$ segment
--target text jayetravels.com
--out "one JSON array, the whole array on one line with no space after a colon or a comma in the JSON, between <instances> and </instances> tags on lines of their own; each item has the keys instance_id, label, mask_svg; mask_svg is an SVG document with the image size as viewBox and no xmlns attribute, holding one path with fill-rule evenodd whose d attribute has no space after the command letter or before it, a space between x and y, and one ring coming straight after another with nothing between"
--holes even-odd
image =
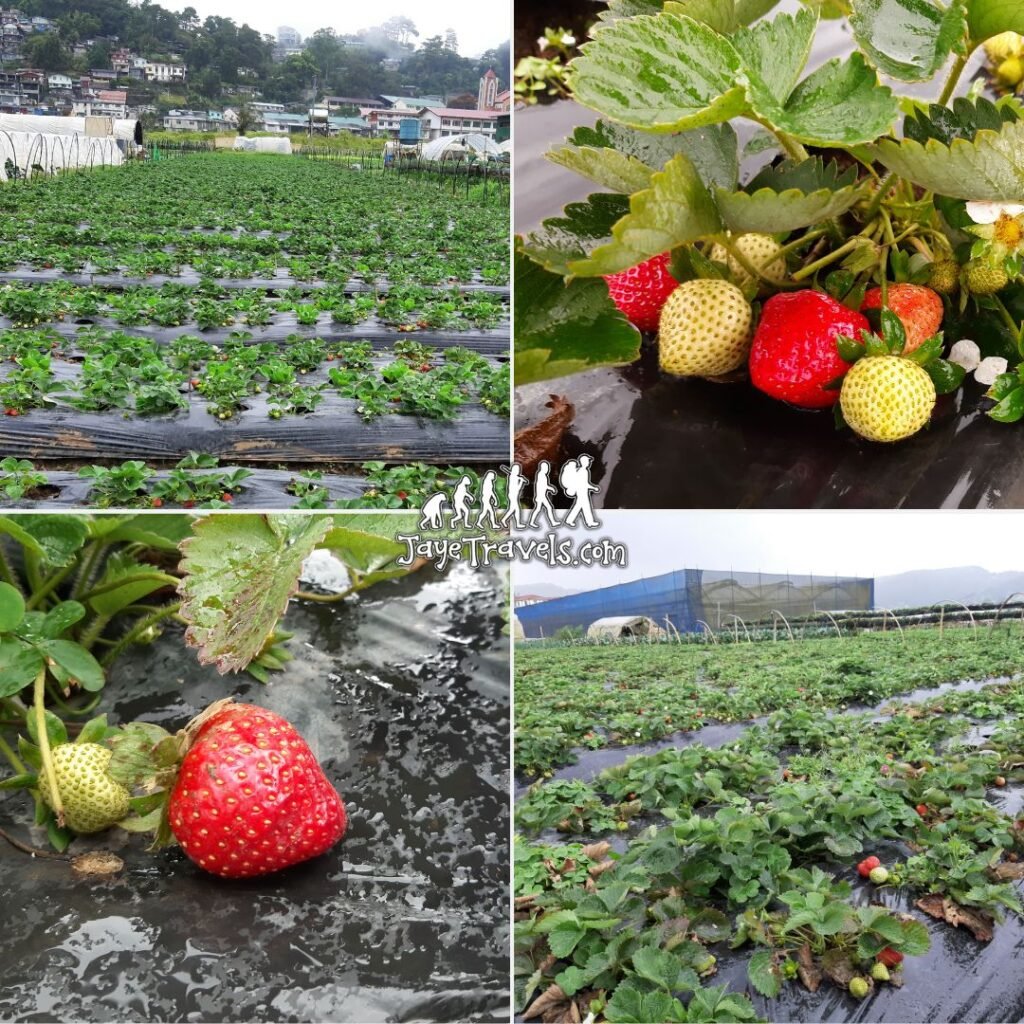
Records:
<instances>
[{"instance_id":1,"label":"text jayetravels.com","mask_svg":"<svg viewBox=\"0 0 1024 1024\"><path fill-rule=\"evenodd\" d=\"M454 539L422 537L418 535L398 535L396 540L406 546L406 551L395 560L401 565L410 565L418 559L426 559L442 570L452 561L466 561L473 568L488 565L497 560L542 562L552 567L601 565L624 567L628 565L626 546L605 538L578 543L571 538L561 538L555 533L549 533L542 539L495 538L482 535Z\"/></svg>"}]
</instances>

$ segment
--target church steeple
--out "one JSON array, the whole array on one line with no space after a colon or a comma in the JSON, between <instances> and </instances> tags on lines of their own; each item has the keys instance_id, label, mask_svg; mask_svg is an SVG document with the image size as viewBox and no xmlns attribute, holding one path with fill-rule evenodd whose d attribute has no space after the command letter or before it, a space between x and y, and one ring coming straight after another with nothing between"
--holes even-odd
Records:
<instances>
[{"instance_id":1,"label":"church steeple","mask_svg":"<svg viewBox=\"0 0 1024 1024\"><path fill-rule=\"evenodd\" d=\"M498 77L490 67L479 82L477 109L482 110L492 110L497 109Z\"/></svg>"}]
</instances>

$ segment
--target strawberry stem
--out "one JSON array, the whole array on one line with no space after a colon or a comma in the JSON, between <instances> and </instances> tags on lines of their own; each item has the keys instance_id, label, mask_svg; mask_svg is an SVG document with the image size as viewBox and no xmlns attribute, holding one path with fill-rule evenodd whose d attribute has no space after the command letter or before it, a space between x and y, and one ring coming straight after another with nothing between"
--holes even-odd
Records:
<instances>
[{"instance_id":1,"label":"strawberry stem","mask_svg":"<svg viewBox=\"0 0 1024 1024\"><path fill-rule=\"evenodd\" d=\"M106 668L129 646L151 627L155 625L164 619L175 616L180 608L181 602L179 601L168 605L139 620L134 627L123 636L101 659L101 665Z\"/></svg>"},{"instance_id":2,"label":"strawberry stem","mask_svg":"<svg viewBox=\"0 0 1024 1024\"><path fill-rule=\"evenodd\" d=\"M724 235L720 235L716 239L736 262L750 275L756 279L766 282L776 289L792 288L792 285L769 276L759 268ZM767 262L772 263L779 257L774 252Z\"/></svg>"},{"instance_id":3,"label":"strawberry stem","mask_svg":"<svg viewBox=\"0 0 1024 1024\"><path fill-rule=\"evenodd\" d=\"M73 571L75 567L73 561L70 565L52 574L39 589L34 592L26 603L26 608L30 610L38 607Z\"/></svg>"},{"instance_id":4,"label":"strawberry stem","mask_svg":"<svg viewBox=\"0 0 1024 1024\"><path fill-rule=\"evenodd\" d=\"M64 825L64 810L58 786L46 725L45 708L44 704L46 669L45 664L34 681L34 709L36 717L37 735L40 749L42 766L51 791L53 807L59 827Z\"/></svg>"},{"instance_id":5,"label":"strawberry stem","mask_svg":"<svg viewBox=\"0 0 1024 1024\"><path fill-rule=\"evenodd\" d=\"M899 176L894 172L890 172L880 183L874 196L865 211L864 216L865 223L870 222L877 214L886 195L892 188Z\"/></svg>"},{"instance_id":6,"label":"strawberry stem","mask_svg":"<svg viewBox=\"0 0 1024 1024\"><path fill-rule=\"evenodd\" d=\"M957 57L945 82L942 91L938 100L938 105L946 105L951 97L962 74L966 66L970 54L969 51L966 55Z\"/></svg>"},{"instance_id":7,"label":"strawberry stem","mask_svg":"<svg viewBox=\"0 0 1024 1024\"><path fill-rule=\"evenodd\" d=\"M152 581L161 582L168 586L177 587L180 582L180 578L164 573L155 571L139 573L133 575L121 577L96 586L78 599L84 603L95 597L137 582Z\"/></svg>"},{"instance_id":8,"label":"strawberry stem","mask_svg":"<svg viewBox=\"0 0 1024 1024\"><path fill-rule=\"evenodd\" d=\"M27 774L27 768L1 734L0 736L0 751L18 775Z\"/></svg>"},{"instance_id":9,"label":"strawberry stem","mask_svg":"<svg viewBox=\"0 0 1024 1024\"><path fill-rule=\"evenodd\" d=\"M831 264L854 249L860 242L861 236L857 235L847 240L843 245L810 264L795 272L792 276L794 281L799 281L812 275L822 268Z\"/></svg>"}]
</instances>

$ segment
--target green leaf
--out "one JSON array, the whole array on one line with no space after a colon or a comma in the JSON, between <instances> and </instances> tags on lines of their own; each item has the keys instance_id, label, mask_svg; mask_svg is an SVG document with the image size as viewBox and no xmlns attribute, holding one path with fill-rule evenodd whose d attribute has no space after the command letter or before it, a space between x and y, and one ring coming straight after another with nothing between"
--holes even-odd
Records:
<instances>
[{"instance_id":1,"label":"green leaf","mask_svg":"<svg viewBox=\"0 0 1024 1024\"><path fill-rule=\"evenodd\" d=\"M668 951L646 945L635 952L632 959L634 970L641 976L668 990L674 989L680 973L681 965L677 957Z\"/></svg>"},{"instance_id":2,"label":"green leaf","mask_svg":"<svg viewBox=\"0 0 1024 1024\"><path fill-rule=\"evenodd\" d=\"M663 9L668 13L682 15L708 26L716 32L724 35L734 32L739 25L733 0L667 0Z\"/></svg>"},{"instance_id":3,"label":"green leaf","mask_svg":"<svg viewBox=\"0 0 1024 1024\"><path fill-rule=\"evenodd\" d=\"M966 371L962 366L942 359L936 359L924 366L933 382L938 395L954 393L961 385L964 379Z\"/></svg>"},{"instance_id":4,"label":"green leaf","mask_svg":"<svg viewBox=\"0 0 1024 1024\"><path fill-rule=\"evenodd\" d=\"M630 198L630 212L613 227L613 241L595 250L588 259L570 263L571 273L582 276L606 275L626 269L654 256L721 230L722 224L714 204L690 161L678 153L661 171L652 176L650 188L636 193Z\"/></svg>"},{"instance_id":5,"label":"green leaf","mask_svg":"<svg viewBox=\"0 0 1024 1024\"><path fill-rule=\"evenodd\" d=\"M172 552L176 551L180 543L190 535L192 518L187 514L161 513L157 515L140 515L118 521L116 528L103 535L104 540L110 543L119 542L140 543L153 550ZM94 533L96 522L102 522L101 516L94 520Z\"/></svg>"},{"instance_id":6,"label":"green leaf","mask_svg":"<svg viewBox=\"0 0 1024 1024\"><path fill-rule=\"evenodd\" d=\"M517 250L515 256L516 289L514 293L515 377L518 384L550 379L605 365L624 365L638 359L641 335L616 308L603 281L592 279L573 280L567 283L560 277L542 268Z\"/></svg>"},{"instance_id":7,"label":"green leaf","mask_svg":"<svg viewBox=\"0 0 1024 1024\"><path fill-rule=\"evenodd\" d=\"M23 620L25 611L25 601L20 591L15 587L5 582L0 582L0 633L13 631Z\"/></svg>"},{"instance_id":8,"label":"green leaf","mask_svg":"<svg viewBox=\"0 0 1024 1024\"><path fill-rule=\"evenodd\" d=\"M125 580L125 584L88 599L90 605L99 615L112 616L156 591L167 588L170 584L164 579L131 579L143 575L152 576L159 571L152 565L141 562L124 552L117 552L108 559L102 576L96 586L103 586L115 584L120 580Z\"/></svg>"},{"instance_id":9,"label":"green leaf","mask_svg":"<svg viewBox=\"0 0 1024 1024\"><path fill-rule=\"evenodd\" d=\"M903 81L916 82L929 80L942 68L951 52L963 54L965 45L966 19L961 0L956 0L946 9L928 0L854 0L850 23L858 43L872 65L884 74Z\"/></svg>"},{"instance_id":10,"label":"green leaf","mask_svg":"<svg viewBox=\"0 0 1024 1024\"><path fill-rule=\"evenodd\" d=\"M880 317L883 337L892 353L897 354L904 352L907 339L902 320L890 308L881 308Z\"/></svg>"},{"instance_id":11,"label":"green leaf","mask_svg":"<svg viewBox=\"0 0 1024 1024\"><path fill-rule=\"evenodd\" d=\"M848 146L872 142L891 129L899 113L899 106L891 90L879 84L876 73L859 52L855 52L845 61L834 59L827 62L802 81L783 104L766 105L758 112L777 128L808 144L823 146Z\"/></svg>"},{"instance_id":12,"label":"green leaf","mask_svg":"<svg viewBox=\"0 0 1024 1024\"><path fill-rule=\"evenodd\" d=\"M906 357L912 361L924 366L941 356L944 345L943 336L940 334L928 339L911 352L906 353Z\"/></svg>"},{"instance_id":13,"label":"green leaf","mask_svg":"<svg viewBox=\"0 0 1024 1024\"><path fill-rule=\"evenodd\" d=\"M52 663L50 669L61 684L78 684L87 691L95 692L103 687L105 680L103 669L89 651L75 642L62 639L42 641L38 647Z\"/></svg>"},{"instance_id":14,"label":"green leaf","mask_svg":"<svg viewBox=\"0 0 1024 1024\"><path fill-rule=\"evenodd\" d=\"M817 16L806 8L801 8L795 16L782 14L769 21L761 22L754 27L737 32L732 41L742 60L743 71L748 81L748 98L753 109L761 115L784 106L797 84L810 54L817 22Z\"/></svg>"},{"instance_id":15,"label":"green leaf","mask_svg":"<svg viewBox=\"0 0 1024 1024\"><path fill-rule=\"evenodd\" d=\"M65 743L69 740L64 722L52 712L45 710L44 715L45 728L51 748ZM30 739L34 744L39 745L39 736L37 724L37 716L33 708L26 716L26 724Z\"/></svg>"},{"instance_id":16,"label":"green leaf","mask_svg":"<svg viewBox=\"0 0 1024 1024\"><path fill-rule=\"evenodd\" d=\"M746 104L743 87L738 83L740 68L739 56L727 40L707 26L679 14L664 13L653 16L643 15L594 29L594 40L582 46L582 55L570 64L570 79L576 101L628 126L654 131L672 132L730 120L744 111Z\"/></svg>"},{"instance_id":17,"label":"green leaf","mask_svg":"<svg viewBox=\"0 0 1024 1024\"><path fill-rule=\"evenodd\" d=\"M38 772L42 768L41 752L39 747L26 739L23 735L19 734L18 741L19 754L21 758L30 768L34 768Z\"/></svg>"},{"instance_id":18,"label":"green leaf","mask_svg":"<svg viewBox=\"0 0 1024 1024\"><path fill-rule=\"evenodd\" d=\"M551 930L547 937L550 950L553 955L561 959L569 956L585 933L583 929L577 925L567 922Z\"/></svg>"},{"instance_id":19,"label":"green leaf","mask_svg":"<svg viewBox=\"0 0 1024 1024\"><path fill-rule=\"evenodd\" d=\"M763 949L755 952L748 963L748 979L753 988L760 994L768 998L776 998L781 990L781 979L779 971L775 964L773 954L770 949Z\"/></svg>"},{"instance_id":20,"label":"green leaf","mask_svg":"<svg viewBox=\"0 0 1024 1024\"><path fill-rule=\"evenodd\" d=\"M917 921L901 921L902 934L899 944L900 951L909 956L921 956L928 952L931 944L929 931L925 925Z\"/></svg>"},{"instance_id":21,"label":"green leaf","mask_svg":"<svg viewBox=\"0 0 1024 1024\"><path fill-rule=\"evenodd\" d=\"M753 178L743 191L731 192L716 188L714 195L723 222L734 233L759 232L772 234L795 230L841 214L851 207L860 195L861 187L856 181L856 170L852 167L841 173L834 162L825 164L819 156L798 162L786 161L780 165L766 168Z\"/></svg>"},{"instance_id":22,"label":"green leaf","mask_svg":"<svg viewBox=\"0 0 1024 1024\"><path fill-rule=\"evenodd\" d=\"M574 261L584 259L592 249L610 239L613 225L629 212L629 198L619 194L594 193L585 201L566 205L562 217L546 219L540 229L519 240L518 247L547 270L566 276L570 275L570 264Z\"/></svg>"},{"instance_id":23,"label":"green leaf","mask_svg":"<svg viewBox=\"0 0 1024 1024\"><path fill-rule=\"evenodd\" d=\"M869 152L889 169L925 188L953 198L1000 201L1013 201L1024 195L1024 121L1006 122L1000 131L981 130L973 140L955 139L948 146L932 138L923 144L911 139L896 140L884 139L868 148Z\"/></svg>"},{"instance_id":24,"label":"green leaf","mask_svg":"<svg viewBox=\"0 0 1024 1024\"><path fill-rule=\"evenodd\" d=\"M548 152L547 158L552 162L591 180L614 192L630 194L649 186L652 169L634 157L622 153L615 149L605 148L577 147L568 145Z\"/></svg>"},{"instance_id":25,"label":"green leaf","mask_svg":"<svg viewBox=\"0 0 1024 1024\"><path fill-rule=\"evenodd\" d=\"M660 170L676 153L683 153L693 164L705 185L734 189L738 181L739 169L738 145L735 131L729 123L710 125L670 135L645 131L600 120L592 127L578 126L569 140L574 146L607 147L636 158L652 170Z\"/></svg>"},{"instance_id":26,"label":"green leaf","mask_svg":"<svg viewBox=\"0 0 1024 1024\"><path fill-rule=\"evenodd\" d=\"M335 526L329 531L321 544L328 548L347 566L354 589L362 589L384 580L398 578L411 572L411 566L396 564L396 559L408 551L407 545L397 540L396 536L417 534L420 516L416 513L382 514L338 514L334 518Z\"/></svg>"},{"instance_id":27,"label":"green leaf","mask_svg":"<svg viewBox=\"0 0 1024 1024\"><path fill-rule=\"evenodd\" d=\"M32 683L44 665L43 657L37 649L16 638L0 637L0 698L13 696Z\"/></svg>"},{"instance_id":28,"label":"green leaf","mask_svg":"<svg viewBox=\"0 0 1024 1024\"><path fill-rule=\"evenodd\" d=\"M50 639L60 638L63 634L85 616L86 610L78 601L69 600L59 603L47 613L40 627L41 636Z\"/></svg>"},{"instance_id":29,"label":"green leaf","mask_svg":"<svg viewBox=\"0 0 1024 1024\"><path fill-rule=\"evenodd\" d=\"M992 37L1005 31L1012 31L1024 35L1024 9L1018 0L967 0L968 24L972 43L977 45Z\"/></svg>"},{"instance_id":30,"label":"green leaf","mask_svg":"<svg viewBox=\"0 0 1024 1024\"><path fill-rule=\"evenodd\" d=\"M1019 421L1024 415L1024 384L1016 387L1006 395L1000 399L995 407L988 411L987 416L1002 423L1011 423Z\"/></svg>"},{"instance_id":31,"label":"green leaf","mask_svg":"<svg viewBox=\"0 0 1024 1024\"><path fill-rule=\"evenodd\" d=\"M118 823L119 827L131 833L146 833L154 831L160 826L166 808L160 806L144 815L127 817Z\"/></svg>"},{"instance_id":32,"label":"green leaf","mask_svg":"<svg viewBox=\"0 0 1024 1024\"><path fill-rule=\"evenodd\" d=\"M50 814L47 819L46 824L47 833L49 841L53 847L58 852L64 852L74 837L72 833L67 829L59 827L54 816Z\"/></svg>"},{"instance_id":33,"label":"green leaf","mask_svg":"<svg viewBox=\"0 0 1024 1024\"><path fill-rule=\"evenodd\" d=\"M19 516L17 525L30 535L37 545L43 561L50 566L58 568L69 565L89 538L89 522L84 516L23 514Z\"/></svg>"},{"instance_id":34,"label":"green leaf","mask_svg":"<svg viewBox=\"0 0 1024 1024\"><path fill-rule=\"evenodd\" d=\"M181 615L189 622L185 641L199 649L199 661L204 664L215 664L221 673L243 669L257 656L285 610L291 595L295 592L303 562L325 536L332 522L328 516L303 516L234 514L204 517L193 522L193 535L182 543L182 570L187 574L178 591L183 596Z\"/></svg>"},{"instance_id":35,"label":"green leaf","mask_svg":"<svg viewBox=\"0 0 1024 1024\"><path fill-rule=\"evenodd\" d=\"M152 723L134 722L123 727L112 736L109 744L113 752L107 771L113 779L130 788L153 780L160 770L174 764L178 758L174 739L167 731Z\"/></svg>"}]
</instances>

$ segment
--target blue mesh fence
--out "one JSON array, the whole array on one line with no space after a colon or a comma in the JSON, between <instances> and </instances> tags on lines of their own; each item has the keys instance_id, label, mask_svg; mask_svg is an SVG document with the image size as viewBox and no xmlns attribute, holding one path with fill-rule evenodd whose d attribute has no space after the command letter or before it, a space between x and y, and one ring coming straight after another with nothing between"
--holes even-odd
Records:
<instances>
[{"instance_id":1,"label":"blue mesh fence","mask_svg":"<svg viewBox=\"0 0 1024 1024\"><path fill-rule=\"evenodd\" d=\"M819 611L866 610L873 608L874 581L870 578L777 574L691 569L683 569L646 579L642 579L569 596L517 607L515 611L527 637L551 636L563 627L586 629L599 619L620 616L647 616L664 630L669 622L679 633L700 631L702 621L716 630L728 627L736 615L745 620L768 619L775 610L787 616L811 615Z\"/></svg>"}]
</instances>

